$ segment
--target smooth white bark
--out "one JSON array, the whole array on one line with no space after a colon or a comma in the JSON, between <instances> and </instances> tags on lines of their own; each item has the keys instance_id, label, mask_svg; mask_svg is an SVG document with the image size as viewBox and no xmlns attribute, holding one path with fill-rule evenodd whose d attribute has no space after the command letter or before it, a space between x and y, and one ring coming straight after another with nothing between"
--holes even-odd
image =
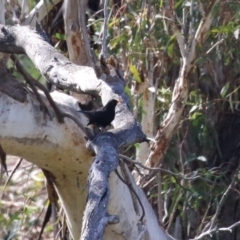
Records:
<instances>
[{"instance_id":1,"label":"smooth white bark","mask_svg":"<svg viewBox=\"0 0 240 240\"><path fill-rule=\"evenodd\" d=\"M82 215L86 200L87 193L86 182L88 171L92 158L88 151L86 150L84 136L78 126L71 119L65 119L65 124L59 124L54 117L51 122L48 116L41 111L39 104L31 94L28 94L28 102L24 103L20 103L0 92L0 130L1 128L0 141L5 153L22 157L42 168L52 172L55 178L55 183L61 199L64 199L63 204L68 220L70 231L75 239L79 239L79 223L82 219ZM62 105L61 109L78 109L76 100L64 94L57 93L54 98L58 103ZM49 111L53 114L49 106Z\"/></svg>"}]
</instances>

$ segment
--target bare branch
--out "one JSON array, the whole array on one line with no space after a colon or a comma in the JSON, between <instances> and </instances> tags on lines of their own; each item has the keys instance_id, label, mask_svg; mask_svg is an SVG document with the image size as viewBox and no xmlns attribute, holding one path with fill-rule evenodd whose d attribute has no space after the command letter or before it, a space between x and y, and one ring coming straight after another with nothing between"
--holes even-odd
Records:
<instances>
[{"instance_id":1,"label":"bare branch","mask_svg":"<svg viewBox=\"0 0 240 240\"><path fill-rule=\"evenodd\" d=\"M213 49L219 45L224 42L224 38L221 39L214 44L206 53L207 54L209 54Z\"/></svg>"},{"instance_id":2,"label":"bare branch","mask_svg":"<svg viewBox=\"0 0 240 240\"><path fill-rule=\"evenodd\" d=\"M228 231L232 232L232 230L235 226L236 227L240 225L240 221L237 222L228 227L220 228L217 230L222 231Z\"/></svg>"}]
</instances>

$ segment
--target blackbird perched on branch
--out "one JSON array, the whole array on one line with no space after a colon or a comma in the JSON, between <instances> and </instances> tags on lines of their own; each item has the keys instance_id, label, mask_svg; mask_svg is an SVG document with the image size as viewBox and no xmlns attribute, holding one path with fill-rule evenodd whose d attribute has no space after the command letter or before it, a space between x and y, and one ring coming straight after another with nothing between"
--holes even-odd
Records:
<instances>
[{"instance_id":1,"label":"blackbird perched on branch","mask_svg":"<svg viewBox=\"0 0 240 240\"><path fill-rule=\"evenodd\" d=\"M123 102L120 100L112 99L104 106L96 110L89 111L85 111L81 110L77 112L83 112L89 120L87 126L92 124L98 127L102 127L104 128L109 125L114 120L115 114L115 108L118 102Z\"/></svg>"}]
</instances>

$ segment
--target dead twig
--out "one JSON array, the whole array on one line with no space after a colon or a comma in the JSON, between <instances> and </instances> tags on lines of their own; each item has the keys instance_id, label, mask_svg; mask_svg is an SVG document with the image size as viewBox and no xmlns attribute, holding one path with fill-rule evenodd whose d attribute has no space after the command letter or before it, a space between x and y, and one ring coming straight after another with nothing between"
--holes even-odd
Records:
<instances>
[{"instance_id":1,"label":"dead twig","mask_svg":"<svg viewBox=\"0 0 240 240\"><path fill-rule=\"evenodd\" d=\"M2 200L4 192L6 188L6 187L11 179L13 175L20 165L23 159L24 158L20 158L16 164L15 165L12 172L11 173L8 178L3 188L1 198Z\"/></svg>"},{"instance_id":2,"label":"dead twig","mask_svg":"<svg viewBox=\"0 0 240 240\"><path fill-rule=\"evenodd\" d=\"M8 176L6 161L6 154L1 145L0 143L0 155L1 165L3 169L1 169L1 176L4 172L4 170L7 174Z\"/></svg>"},{"instance_id":3,"label":"dead twig","mask_svg":"<svg viewBox=\"0 0 240 240\"><path fill-rule=\"evenodd\" d=\"M121 176L117 170L116 168L115 172L116 174L123 183L127 185L130 191L133 192L139 203L142 209L142 215L139 221L143 222L142 221L145 215L145 212L144 207L138 195L132 186L132 185L129 181L129 183L124 180Z\"/></svg>"},{"instance_id":4,"label":"dead twig","mask_svg":"<svg viewBox=\"0 0 240 240\"><path fill-rule=\"evenodd\" d=\"M46 106L36 88L36 86L41 90L43 91L45 95L53 109L56 115L59 122L62 123L64 122L63 119L61 112L54 101L53 100L49 92L41 83L37 81L28 74L28 73L17 58L16 57L16 56L12 54L11 57L11 59L15 62L17 69L23 76L34 92L38 100L43 107L44 105L44 110L45 110L49 113Z\"/></svg>"}]
</instances>

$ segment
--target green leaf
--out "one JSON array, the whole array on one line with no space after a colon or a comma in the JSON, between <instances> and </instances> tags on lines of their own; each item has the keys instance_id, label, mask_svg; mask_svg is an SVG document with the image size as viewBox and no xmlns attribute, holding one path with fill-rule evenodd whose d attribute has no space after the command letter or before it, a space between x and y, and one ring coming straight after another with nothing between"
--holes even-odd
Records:
<instances>
[{"instance_id":1,"label":"green leaf","mask_svg":"<svg viewBox=\"0 0 240 240\"><path fill-rule=\"evenodd\" d=\"M153 93L157 92L156 91L156 88L154 87L149 87L148 90Z\"/></svg>"},{"instance_id":2,"label":"green leaf","mask_svg":"<svg viewBox=\"0 0 240 240\"><path fill-rule=\"evenodd\" d=\"M190 110L190 113L194 112L197 108L198 110L198 106L197 105L195 105L193 106L192 107Z\"/></svg>"},{"instance_id":3,"label":"green leaf","mask_svg":"<svg viewBox=\"0 0 240 240\"><path fill-rule=\"evenodd\" d=\"M193 113L193 114L190 119L192 120L196 120L198 117L202 116L202 113L198 112L197 112ZM194 123L193 121L193 125L196 125Z\"/></svg>"},{"instance_id":4,"label":"green leaf","mask_svg":"<svg viewBox=\"0 0 240 240\"><path fill-rule=\"evenodd\" d=\"M141 79L138 71L134 65L130 65L130 70L133 75L135 79L138 83L141 83Z\"/></svg>"},{"instance_id":5,"label":"green leaf","mask_svg":"<svg viewBox=\"0 0 240 240\"><path fill-rule=\"evenodd\" d=\"M116 37L110 40L109 44L110 48L111 49L115 48L117 44L125 42L123 41L126 40L126 35L124 31L123 33Z\"/></svg>"},{"instance_id":6,"label":"green leaf","mask_svg":"<svg viewBox=\"0 0 240 240\"><path fill-rule=\"evenodd\" d=\"M173 57L174 50L173 52L173 50L174 44L170 44L167 49L167 50L169 57Z\"/></svg>"},{"instance_id":7,"label":"green leaf","mask_svg":"<svg viewBox=\"0 0 240 240\"><path fill-rule=\"evenodd\" d=\"M234 112L234 108L232 99L232 95L230 95L229 100L230 108L232 112Z\"/></svg>"},{"instance_id":8,"label":"green leaf","mask_svg":"<svg viewBox=\"0 0 240 240\"><path fill-rule=\"evenodd\" d=\"M131 89L127 86L125 86L125 91L124 89L125 93L127 93L128 96L131 97Z\"/></svg>"},{"instance_id":9,"label":"green leaf","mask_svg":"<svg viewBox=\"0 0 240 240\"><path fill-rule=\"evenodd\" d=\"M197 159L198 160L205 162L207 162L207 158L204 156L198 156Z\"/></svg>"},{"instance_id":10,"label":"green leaf","mask_svg":"<svg viewBox=\"0 0 240 240\"><path fill-rule=\"evenodd\" d=\"M238 28L234 31L233 35L234 34L235 39L239 39L239 36L240 28Z\"/></svg>"},{"instance_id":11,"label":"green leaf","mask_svg":"<svg viewBox=\"0 0 240 240\"><path fill-rule=\"evenodd\" d=\"M65 34L56 33L55 35L57 39L62 40L66 40L66 38Z\"/></svg>"},{"instance_id":12,"label":"green leaf","mask_svg":"<svg viewBox=\"0 0 240 240\"><path fill-rule=\"evenodd\" d=\"M220 94L223 99L226 95L229 88L229 81L222 89L220 93Z\"/></svg>"},{"instance_id":13,"label":"green leaf","mask_svg":"<svg viewBox=\"0 0 240 240\"><path fill-rule=\"evenodd\" d=\"M166 101L166 99L160 96L158 96L157 99L161 102L165 103Z\"/></svg>"},{"instance_id":14,"label":"green leaf","mask_svg":"<svg viewBox=\"0 0 240 240\"><path fill-rule=\"evenodd\" d=\"M224 25L222 26L216 27L212 29L211 30L212 33L234 33L234 32L237 28L233 25L236 25L232 22L231 21L228 25Z\"/></svg>"},{"instance_id":15,"label":"green leaf","mask_svg":"<svg viewBox=\"0 0 240 240\"><path fill-rule=\"evenodd\" d=\"M146 137L146 139L152 142L156 143L157 142L154 138L148 137Z\"/></svg>"}]
</instances>

